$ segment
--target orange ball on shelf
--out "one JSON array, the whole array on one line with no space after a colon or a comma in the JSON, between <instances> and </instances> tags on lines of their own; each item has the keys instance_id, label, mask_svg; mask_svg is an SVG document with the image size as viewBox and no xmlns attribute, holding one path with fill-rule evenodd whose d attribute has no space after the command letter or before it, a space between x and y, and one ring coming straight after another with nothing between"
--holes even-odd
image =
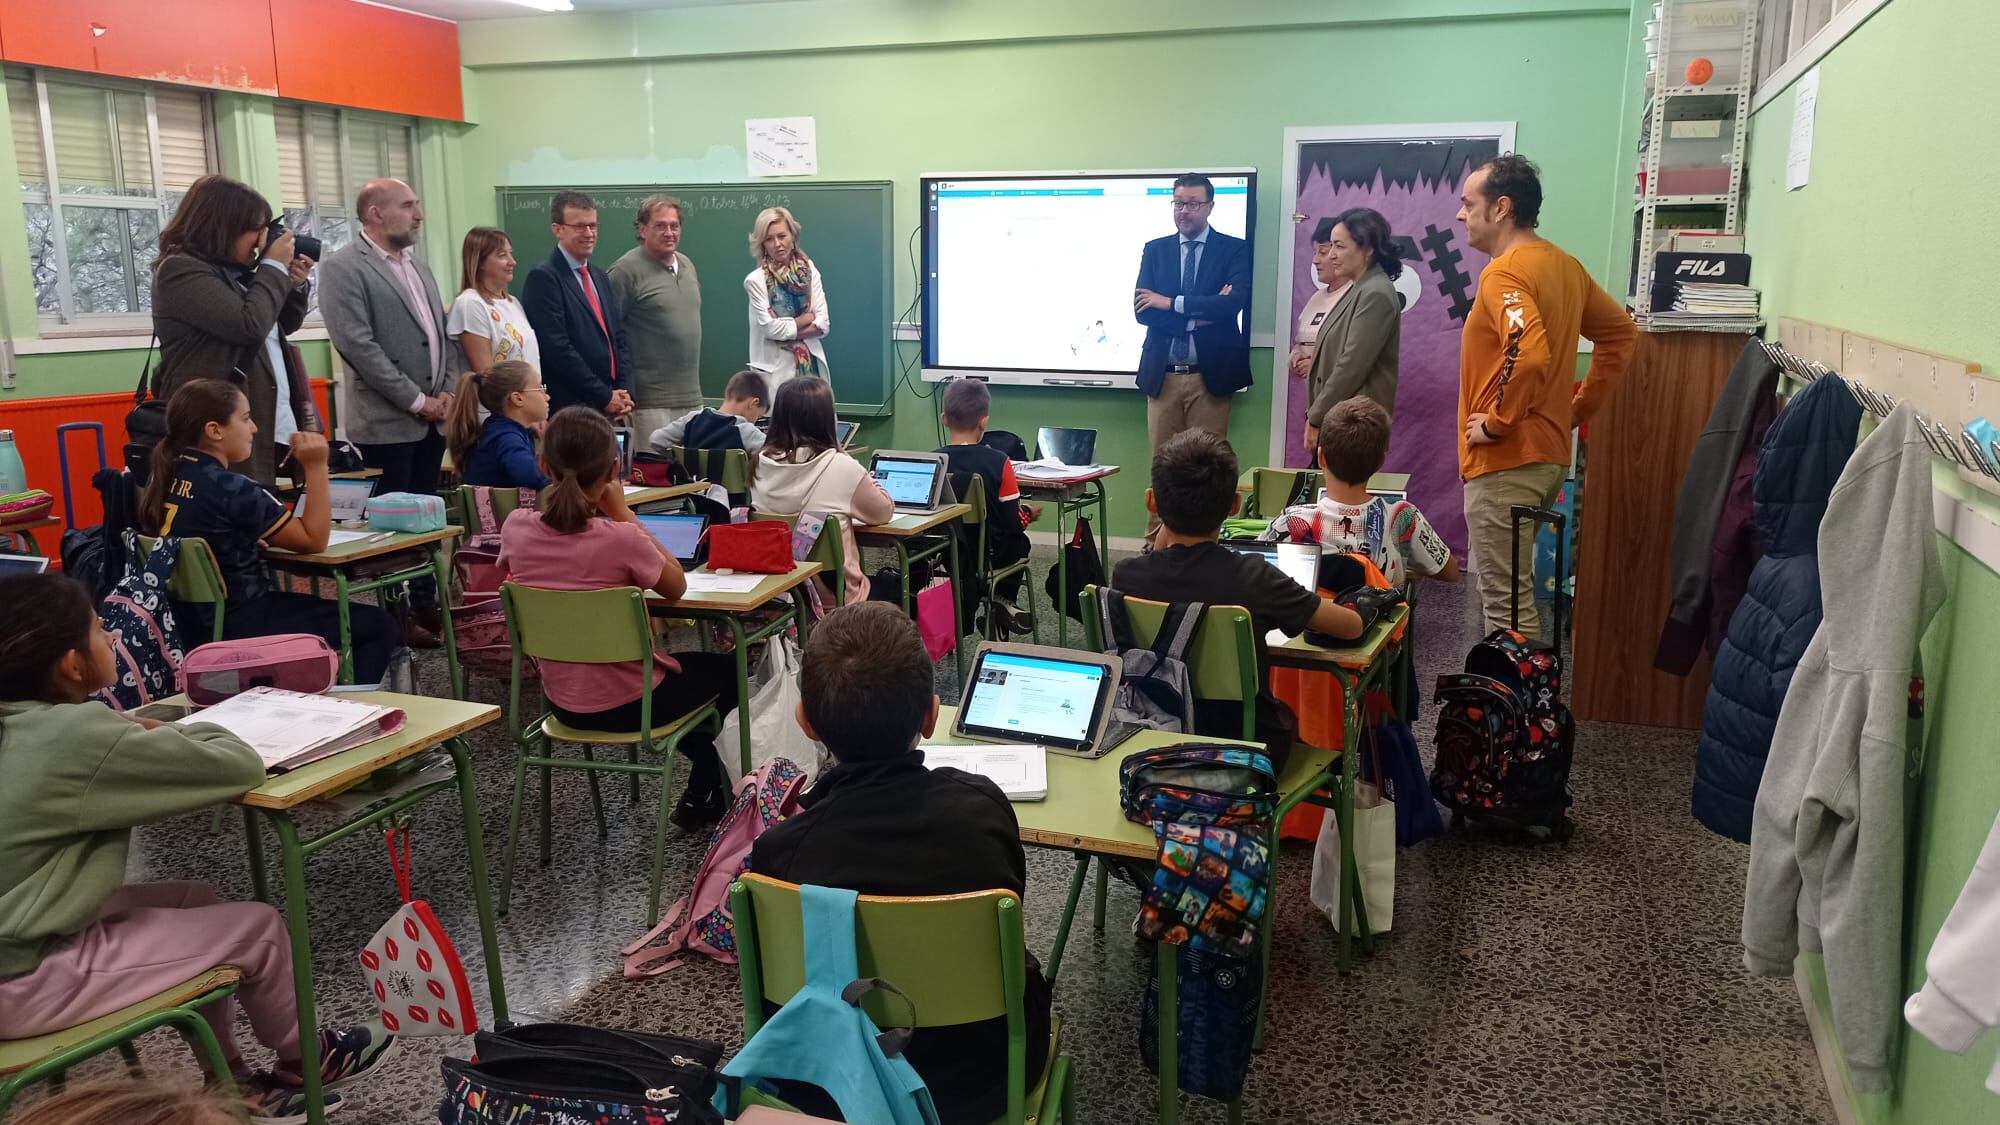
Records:
<instances>
[{"instance_id":1,"label":"orange ball on shelf","mask_svg":"<svg viewBox=\"0 0 2000 1125\"><path fill-rule=\"evenodd\" d=\"M1706 57L1696 57L1689 62L1686 68L1685 74L1689 84L1697 86L1704 85L1713 78L1715 69L1711 60Z\"/></svg>"}]
</instances>

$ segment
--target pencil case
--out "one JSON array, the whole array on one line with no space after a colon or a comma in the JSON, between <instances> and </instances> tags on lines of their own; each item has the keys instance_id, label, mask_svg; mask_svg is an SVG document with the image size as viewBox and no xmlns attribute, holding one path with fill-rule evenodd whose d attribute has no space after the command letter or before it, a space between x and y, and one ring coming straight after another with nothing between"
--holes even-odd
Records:
<instances>
[{"instance_id":1,"label":"pencil case","mask_svg":"<svg viewBox=\"0 0 2000 1125\"><path fill-rule=\"evenodd\" d=\"M255 687L266 686L289 691L316 694L330 689L338 676L339 656L322 637L311 634L281 634L217 641L197 647L185 657L182 667L186 693L197 706L211 706Z\"/></svg>"},{"instance_id":2,"label":"pencil case","mask_svg":"<svg viewBox=\"0 0 2000 1125\"><path fill-rule=\"evenodd\" d=\"M41 520L50 513L54 497L43 489L29 489L21 492L0 495L0 525L17 525Z\"/></svg>"},{"instance_id":3,"label":"pencil case","mask_svg":"<svg viewBox=\"0 0 2000 1125\"><path fill-rule=\"evenodd\" d=\"M440 496L401 492L392 492L372 497L367 502L367 522L374 529L409 532L425 532L439 530L446 526L444 502Z\"/></svg>"}]
</instances>

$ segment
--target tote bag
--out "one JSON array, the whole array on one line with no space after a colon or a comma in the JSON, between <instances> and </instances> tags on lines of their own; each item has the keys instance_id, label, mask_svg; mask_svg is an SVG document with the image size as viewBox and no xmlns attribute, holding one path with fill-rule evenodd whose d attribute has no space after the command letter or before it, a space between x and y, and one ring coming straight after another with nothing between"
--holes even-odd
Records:
<instances>
[{"instance_id":1,"label":"tote bag","mask_svg":"<svg viewBox=\"0 0 2000 1125\"><path fill-rule=\"evenodd\" d=\"M1362 899L1371 933L1389 932L1393 919L1396 848L1396 808L1373 783L1357 782L1354 800L1354 848ZM1340 931L1344 923L1339 906L1341 881L1344 875L1338 820L1331 808L1325 814L1315 848L1309 891L1312 904Z\"/></svg>"}]
</instances>

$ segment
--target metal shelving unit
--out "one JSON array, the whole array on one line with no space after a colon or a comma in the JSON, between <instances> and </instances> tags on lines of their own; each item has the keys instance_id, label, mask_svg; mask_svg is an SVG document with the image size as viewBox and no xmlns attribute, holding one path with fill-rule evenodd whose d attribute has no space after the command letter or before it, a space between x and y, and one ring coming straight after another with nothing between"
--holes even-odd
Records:
<instances>
[{"instance_id":1,"label":"metal shelving unit","mask_svg":"<svg viewBox=\"0 0 2000 1125\"><path fill-rule=\"evenodd\" d=\"M1660 0L1649 28L1646 121L1642 124L1640 178L1635 204L1632 304L1643 321L1652 282L1653 259L1663 233L1677 229L1718 227L1725 233L1739 232L1743 166L1750 109L1756 36L1755 0ZM1707 82L1693 84L1687 71L1696 60L1708 60L1715 72Z\"/></svg>"}]
</instances>

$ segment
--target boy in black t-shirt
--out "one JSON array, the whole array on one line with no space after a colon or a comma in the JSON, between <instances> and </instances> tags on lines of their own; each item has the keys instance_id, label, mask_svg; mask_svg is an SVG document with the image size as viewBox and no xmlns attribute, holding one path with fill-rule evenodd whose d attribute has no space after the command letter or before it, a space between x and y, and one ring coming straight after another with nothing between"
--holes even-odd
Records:
<instances>
[{"instance_id":1,"label":"boy in black t-shirt","mask_svg":"<svg viewBox=\"0 0 2000 1125\"><path fill-rule=\"evenodd\" d=\"M1343 639L1356 638L1364 629L1358 613L1303 587L1262 558L1231 551L1218 542L1220 526L1238 507L1237 462L1228 441L1211 432L1197 429L1183 432L1164 443L1153 457L1146 507L1163 523L1150 553L1123 560L1113 570L1111 586L1127 595L1157 601L1243 606L1251 615L1261 681L1268 664L1264 636L1273 627L1293 636L1309 628ZM1197 733L1233 738L1241 735L1240 712L1233 700L1221 707L1196 699Z\"/></svg>"},{"instance_id":2,"label":"boy in black t-shirt","mask_svg":"<svg viewBox=\"0 0 2000 1125\"><path fill-rule=\"evenodd\" d=\"M1004 453L982 442L990 416L990 393L984 382L974 379L958 379L945 384L941 418L950 442L935 451L946 455L948 472L957 495L964 498L972 476L979 475L985 493L988 561L993 567L1003 567L1028 557L1031 548L1024 527L1040 514L1037 505L1023 503L1011 461ZM1006 627L1014 633L1033 633L1033 619L1015 603L1026 572L1019 572L1000 581L995 592ZM961 600L968 615L976 604L976 596ZM971 546L968 540L961 539L961 554Z\"/></svg>"}]
</instances>

